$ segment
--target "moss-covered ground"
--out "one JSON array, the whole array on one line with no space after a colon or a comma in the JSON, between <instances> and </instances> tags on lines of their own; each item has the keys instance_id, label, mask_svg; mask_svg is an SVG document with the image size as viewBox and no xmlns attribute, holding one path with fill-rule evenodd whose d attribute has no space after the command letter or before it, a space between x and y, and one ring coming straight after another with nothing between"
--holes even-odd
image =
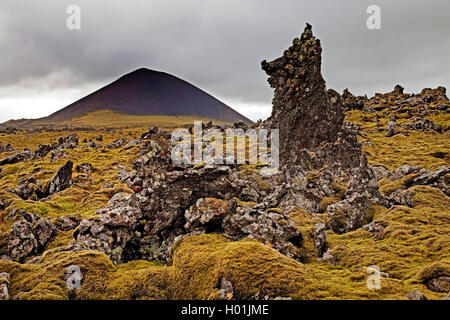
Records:
<instances>
[{"instance_id":1,"label":"moss-covered ground","mask_svg":"<svg viewBox=\"0 0 450 320\"><path fill-rule=\"evenodd\" d=\"M450 274L450 199L439 189L427 186L414 186L414 207L397 206L392 208L377 206L370 209L373 221L382 223L384 230L380 238L362 229L340 235L328 231L329 252L340 262L337 266L316 259L317 254L312 238L316 221L301 208L289 213L305 238L304 248L310 260L303 264L288 258L268 246L249 239L233 242L214 234L187 237L176 243L170 264L160 262L136 261L114 266L105 254L94 251L75 252L62 250L72 239L73 231L59 232L49 244L40 260L33 264L21 264L0 259L0 272L8 272L11 276L9 287L11 296L22 299L214 299L219 297L218 286L222 277L233 283L235 299L247 299L259 295L291 297L295 299L404 299L407 292L418 289L430 299L441 299L447 294L430 291L423 282L432 275ZM0 174L0 199L6 202L7 208L0 212L0 255L5 248L11 227L15 220L14 210L25 210L41 216L55 219L60 216L74 215L80 218L94 218L96 209L102 208L116 192L133 192L116 177L118 164L130 168L139 147L135 146L128 149L85 148L81 141L103 134L103 146L118 138L137 139L147 128L141 125L109 131L78 131L81 148L66 151L68 158L50 162L50 154L43 158L4 166ZM364 144L363 149L371 165L381 165L391 170L406 164L413 164L426 169L434 169L442 165L449 165L450 134L445 128L449 127L449 115L435 115L428 117L444 128L444 134L431 131L410 131L387 138L383 129L391 114L379 112L377 122L372 122L375 115L359 111L348 111L347 121L359 123L364 136L359 138ZM43 185L68 159L74 162L74 166L84 163L91 163L95 170L87 181L80 173L74 172L74 186L57 194L47 201L36 199L23 200L8 190L16 188L19 179L32 176ZM40 144L56 142L58 138L70 134L69 130L65 132L51 132L0 134L0 143L11 143L15 149L20 151L27 147L33 150ZM69 265L79 265L83 274L81 290L68 290L65 271ZM390 276L381 278L381 289L369 289L365 283L370 275L366 272L369 265L376 265ZM379 187L387 194L404 187L405 180L390 182L382 179ZM339 201L345 189L337 188L337 196L322 199L318 210L323 213L329 204ZM270 191L270 186L261 180L261 188ZM242 170L251 172L251 166L243 166ZM14 153L1 153L2 159ZM307 178L315 179L312 172ZM408 120L399 118L398 123Z\"/></svg>"}]
</instances>

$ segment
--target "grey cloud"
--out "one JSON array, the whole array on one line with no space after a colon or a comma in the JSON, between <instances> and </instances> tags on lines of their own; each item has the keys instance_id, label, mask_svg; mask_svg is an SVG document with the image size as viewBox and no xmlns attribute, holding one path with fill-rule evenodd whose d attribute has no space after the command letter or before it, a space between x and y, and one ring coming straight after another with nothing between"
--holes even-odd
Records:
<instances>
[{"instance_id":1,"label":"grey cloud","mask_svg":"<svg viewBox=\"0 0 450 320\"><path fill-rule=\"evenodd\" d=\"M409 91L417 91L424 87L450 86L450 36L450 2L446 0L439 1L345 0L230 0L98 1L78 0L48 1L2 0L0 7L0 120L6 120L1 106L3 88L22 85L24 79L40 81L66 69L67 78L49 83L49 90L83 87L90 83L106 83L138 67L147 67L172 73L196 85L227 102L237 101L245 105L270 106L272 94L260 65L261 60L277 58L290 45L293 38L301 33L306 22L310 22L317 37L321 39L323 48L323 73L329 87L340 91L347 87L357 94L371 94L392 89L399 82ZM69 4L78 4L82 11L82 29L75 31L66 30L66 9ZM374 3L381 7L382 30L367 30L366 25L366 7ZM22 117L26 117L28 106L24 105ZM247 112L258 117L254 107Z\"/></svg>"}]
</instances>

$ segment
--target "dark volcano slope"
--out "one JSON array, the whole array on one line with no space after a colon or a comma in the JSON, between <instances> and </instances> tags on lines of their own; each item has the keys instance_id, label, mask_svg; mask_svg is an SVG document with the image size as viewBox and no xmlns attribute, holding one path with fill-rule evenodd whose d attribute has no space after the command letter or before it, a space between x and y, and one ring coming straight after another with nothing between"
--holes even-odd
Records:
<instances>
[{"instance_id":1,"label":"dark volcano slope","mask_svg":"<svg viewBox=\"0 0 450 320\"><path fill-rule=\"evenodd\" d=\"M110 84L94 92L45 118L48 121L67 121L97 110L110 110L125 114L138 115L165 115L188 116L198 116L230 122L236 122L241 120L247 123L251 123L251 121L231 108L202 90L185 81L167 73L141 68L123 76Z\"/></svg>"}]
</instances>

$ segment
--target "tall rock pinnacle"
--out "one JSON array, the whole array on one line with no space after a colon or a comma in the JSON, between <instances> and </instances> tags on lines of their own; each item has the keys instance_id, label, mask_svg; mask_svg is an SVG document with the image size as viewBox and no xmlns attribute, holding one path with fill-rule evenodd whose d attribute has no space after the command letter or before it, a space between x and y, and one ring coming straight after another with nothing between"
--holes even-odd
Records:
<instances>
[{"instance_id":1,"label":"tall rock pinnacle","mask_svg":"<svg viewBox=\"0 0 450 320\"><path fill-rule=\"evenodd\" d=\"M271 62L262 61L262 68L269 76L268 82L275 90L272 114L269 120L272 127L280 130L280 154L282 164L288 162L295 161L298 151L302 149L313 149L318 147L322 144L336 141L338 132L342 131L344 116L344 109L341 103L339 95L333 90L326 91L325 81L321 74L321 54L322 50L320 41L313 36L311 27L308 23L300 39L295 38L291 47L284 52L283 56Z\"/></svg>"},{"instance_id":2,"label":"tall rock pinnacle","mask_svg":"<svg viewBox=\"0 0 450 320\"><path fill-rule=\"evenodd\" d=\"M366 210L373 204L381 201L374 173L361 149L361 146L356 137L358 129L352 125L344 122L345 114L340 95L333 90L327 90L321 71L321 43L313 35L311 27L308 23L301 37L293 39L293 45L280 57L271 62L262 61L262 68L269 76L268 82L275 90L271 117L267 120L266 125L275 129L279 129L280 137L279 151L281 168L286 172L286 181L290 181L293 186L297 178L304 176L304 172L317 171L348 182L344 198L339 202L327 207L328 217L328 226L338 234L356 229L371 221L367 219ZM293 201L297 206L305 203L305 197Z\"/></svg>"}]
</instances>

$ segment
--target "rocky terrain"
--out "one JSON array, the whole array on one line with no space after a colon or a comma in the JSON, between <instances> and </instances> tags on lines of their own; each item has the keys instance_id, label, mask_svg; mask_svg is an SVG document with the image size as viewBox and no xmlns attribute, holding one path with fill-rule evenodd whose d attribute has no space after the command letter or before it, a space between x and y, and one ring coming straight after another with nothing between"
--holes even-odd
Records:
<instances>
[{"instance_id":1,"label":"rocky terrain","mask_svg":"<svg viewBox=\"0 0 450 320\"><path fill-rule=\"evenodd\" d=\"M450 299L450 188L449 102L445 88L425 89L419 94L406 94L398 84L391 92L370 98L352 95L347 89L341 94L326 87L321 71L321 45L309 25L280 58L262 64L274 93L272 116L265 121L254 124L254 128L275 128L280 130L280 170L273 175L261 175L261 164L207 166L203 164L179 165L172 164L170 131L162 128L81 128L63 131L7 129L0 136L0 299L413 299ZM80 268L80 288L68 287L71 274L66 271L74 266ZM379 269L379 287L369 285L375 267ZM248 128L242 121L235 127Z\"/></svg>"}]
</instances>

